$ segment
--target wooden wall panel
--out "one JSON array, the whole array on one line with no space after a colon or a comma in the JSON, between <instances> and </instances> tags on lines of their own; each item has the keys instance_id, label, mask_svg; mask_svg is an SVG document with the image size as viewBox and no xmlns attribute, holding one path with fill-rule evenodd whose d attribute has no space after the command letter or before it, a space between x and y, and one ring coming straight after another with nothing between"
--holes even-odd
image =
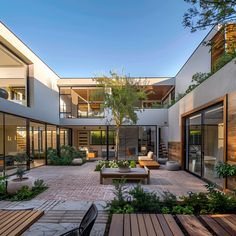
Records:
<instances>
[{"instance_id":1,"label":"wooden wall panel","mask_svg":"<svg viewBox=\"0 0 236 236\"><path fill-rule=\"evenodd\" d=\"M236 164L236 92L232 93L231 92L228 96L228 116L227 120L228 120L227 126L228 124L227 133L228 133L227 137L228 141L227 148L227 157L228 161L233 162Z\"/></svg>"},{"instance_id":2,"label":"wooden wall panel","mask_svg":"<svg viewBox=\"0 0 236 236\"><path fill-rule=\"evenodd\" d=\"M168 147L169 159L172 160L179 161L180 165L182 163L181 152L181 142L170 142L168 143Z\"/></svg>"}]
</instances>

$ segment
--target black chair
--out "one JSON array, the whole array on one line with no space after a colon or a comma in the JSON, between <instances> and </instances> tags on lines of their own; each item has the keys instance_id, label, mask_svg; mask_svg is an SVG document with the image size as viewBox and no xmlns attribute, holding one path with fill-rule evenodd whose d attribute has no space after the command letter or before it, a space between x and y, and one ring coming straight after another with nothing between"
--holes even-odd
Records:
<instances>
[{"instance_id":1,"label":"black chair","mask_svg":"<svg viewBox=\"0 0 236 236\"><path fill-rule=\"evenodd\" d=\"M73 229L59 236L89 236L95 222L98 214L97 206L96 208L95 204L92 204L84 216L81 222L79 227Z\"/></svg>"}]
</instances>

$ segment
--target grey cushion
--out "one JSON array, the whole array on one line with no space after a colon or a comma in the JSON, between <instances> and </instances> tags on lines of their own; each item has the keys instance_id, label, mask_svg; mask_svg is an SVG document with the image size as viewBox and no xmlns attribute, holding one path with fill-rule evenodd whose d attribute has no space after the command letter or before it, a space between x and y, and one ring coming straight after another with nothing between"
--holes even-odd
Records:
<instances>
[{"instance_id":1,"label":"grey cushion","mask_svg":"<svg viewBox=\"0 0 236 236\"><path fill-rule=\"evenodd\" d=\"M176 161L167 161L165 167L166 170L175 171L176 171L180 169L180 166L178 162Z\"/></svg>"}]
</instances>

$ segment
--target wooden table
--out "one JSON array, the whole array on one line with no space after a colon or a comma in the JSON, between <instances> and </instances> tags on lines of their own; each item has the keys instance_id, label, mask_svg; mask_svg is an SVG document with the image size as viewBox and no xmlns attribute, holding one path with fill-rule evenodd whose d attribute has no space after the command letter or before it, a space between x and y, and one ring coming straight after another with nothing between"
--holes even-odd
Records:
<instances>
[{"instance_id":1,"label":"wooden table","mask_svg":"<svg viewBox=\"0 0 236 236\"><path fill-rule=\"evenodd\" d=\"M161 166L160 165L157 161L151 160L143 160L145 161L140 160L139 163L140 167L144 168L143 167L145 166L150 169L157 169Z\"/></svg>"},{"instance_id":2,"label":"wooden table","mask_svg":"<svg viewBox=\"0 0 236 236\"><path fill-rule=\"evenodd\" d=\"M139 236L182 236L186 235L195 236L210 236L214 235L221 236L236 236L236 215L203 215L198 217L191 215L177 215L175 216L168 214L113 214L109 232L109 236L128 236L132 235Z\"/></svg>"},{"instance_id":3,"label":"wooden table","mask_svg":"<svg viewBox=\"0 0 236 236\"><path fill-rule=\"evenodd\" d=\"M0 235L3 236L17 236L22 234L35 222L44 214L44 212L40 210L0 210Z\"/></svg>"},{"instance_id":4,"label":"wooden table","mask_svg":"<svg viewBox=\"0 0 236 236\"><path fill-rule=\"evenodd\" d=\"M119 179L136 180L147 181L147 184L151 183L150 182L150 172L148 168L144 167L145 168L131 168L131 171L125 173L119 172L119 168L102 168L100 172L100 183L103 184L103 180L107 178L114 180L115 179Z\"/></svg>"}]
</instances>

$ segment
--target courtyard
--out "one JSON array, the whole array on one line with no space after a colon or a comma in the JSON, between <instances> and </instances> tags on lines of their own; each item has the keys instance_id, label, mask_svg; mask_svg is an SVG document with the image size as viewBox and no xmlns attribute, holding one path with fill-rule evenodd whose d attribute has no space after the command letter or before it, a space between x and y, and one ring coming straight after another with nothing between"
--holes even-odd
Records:
<instances>
[{"instance_id":1,"label":"courtyard","mask_svg":"<svg viewBox=\"0 0 236 236\"><path fill-rule=\"evenodd\" d=\"M35 198L29 201L16 202L0 201L0 208L20 209L18 208L32 208L42 210L44 211L44 215L23 234L28 235L59 235L64 232L77 226L78 226L84 214L92 202L96 204L99 214L91 234L92 235L104 235L107 226L108 218L108 214L104 208L106 206L106 202L114 198L114 185L101 185L99 179L100 173L94 171L97 162L88 162L80 166L45 166L33 169L27 174L37 179L43 179L49 188ZM162 167L156 170L151 170L151 179L149 185L143 185L146 191L153 191L160 195L165 191L169 191L178 196L187 194L187 192L205 192L204 182L185 171L167 171ZM135 185L129 182L127 187L131 188Z\"/></svg>"}]
</instances>

